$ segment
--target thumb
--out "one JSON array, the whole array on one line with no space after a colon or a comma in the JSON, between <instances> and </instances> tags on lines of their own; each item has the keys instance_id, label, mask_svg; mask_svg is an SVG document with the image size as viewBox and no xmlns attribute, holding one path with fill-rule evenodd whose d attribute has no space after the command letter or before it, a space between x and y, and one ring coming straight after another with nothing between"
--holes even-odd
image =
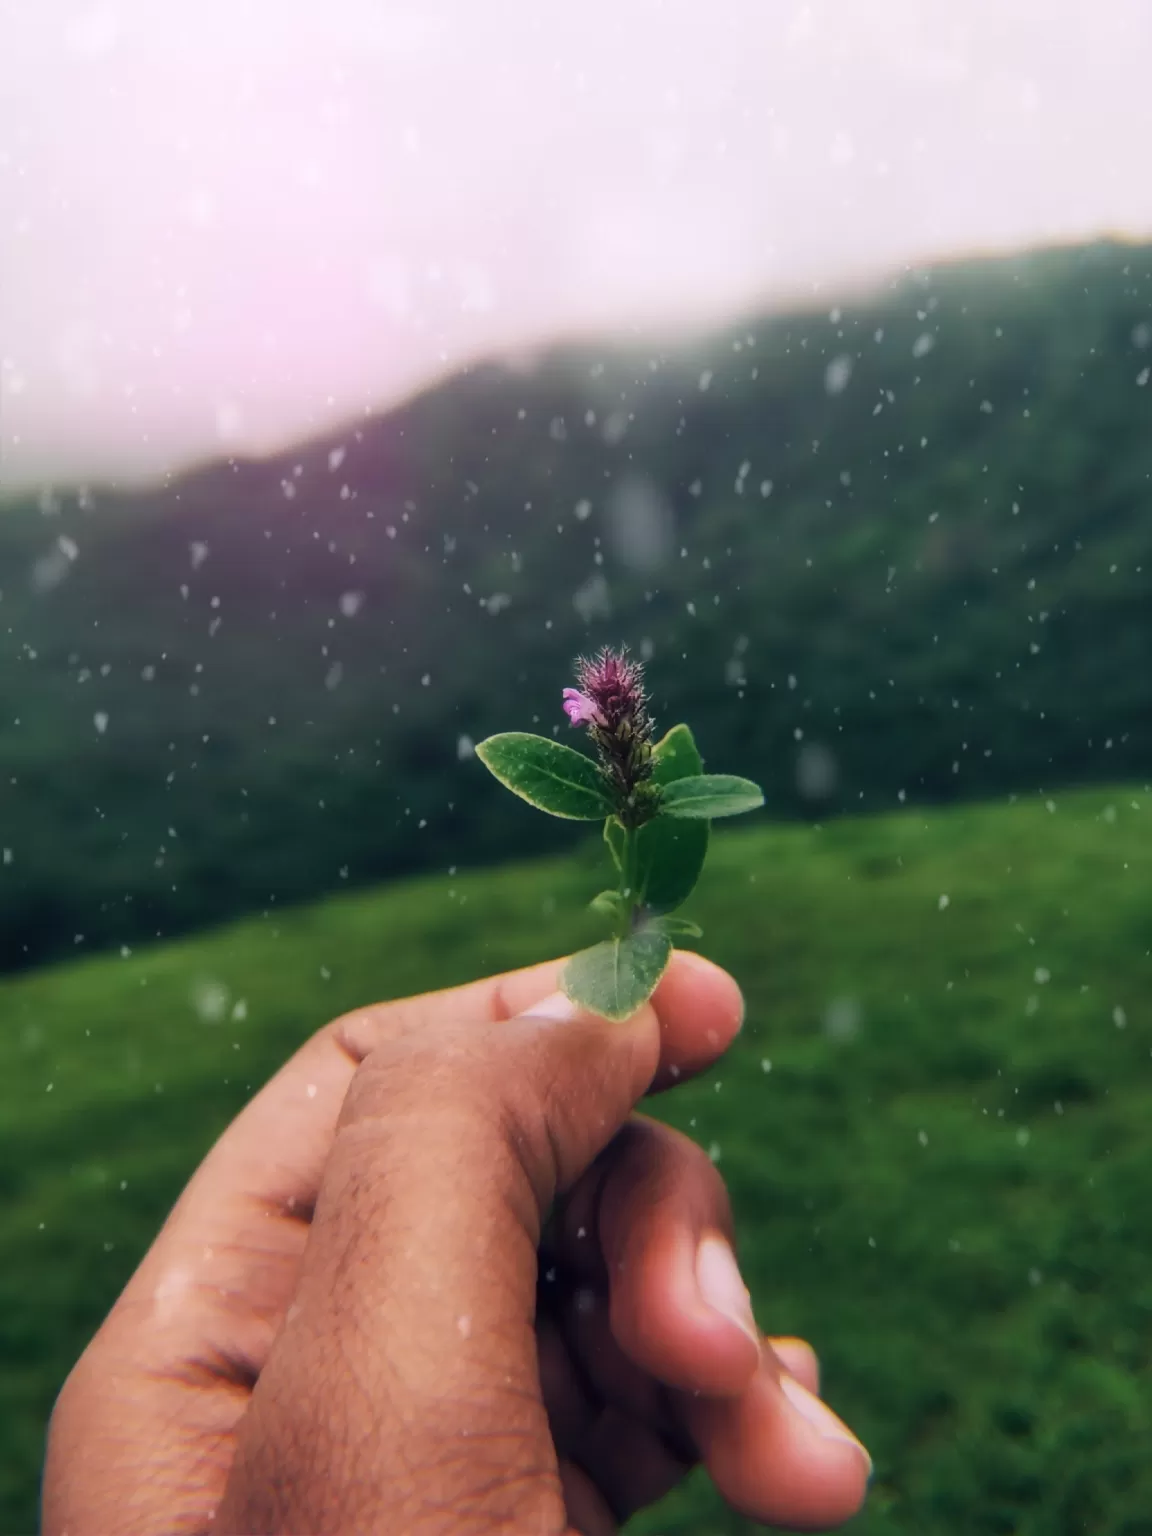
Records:
<instances>
[{"instance_id":1,"label":"thumb","mask_svg":"<svg viewBox=\"0 0 1152 1536\"><path fill-rule=\"evenodd\" d=\"M556 1194L575 1182L616 1133L655 1077L660 1055L659 1025L650 1005L621 1025L579 1011L560 994L515 1018L492 1024L445 1025L383 1038L368 1052L352 1080L324 1173L294 1299L239 1428L235 1461L213 1529L223 1531L489 1530L496 1527L561 1533L566 1521L556 1457L540 1392L535 1330L537 1250L544 1215Z\"/></svg>"}]
</instances>

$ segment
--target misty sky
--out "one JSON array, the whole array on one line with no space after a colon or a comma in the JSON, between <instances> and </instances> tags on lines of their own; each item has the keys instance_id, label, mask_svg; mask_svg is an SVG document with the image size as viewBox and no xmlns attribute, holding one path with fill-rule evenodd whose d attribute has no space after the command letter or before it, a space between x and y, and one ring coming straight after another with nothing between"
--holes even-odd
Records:
<instances>
[{"instance_id":1,"label":"misty sky","mask_svg":"<svg viewBox=\"0 0 1152 1536\"><path fill-rule=\"evenodd\" d=\"M468 357L590 327L683 326L781 297L830 297L849 280L884 274L910 260L1111 232L1152 235L1152 0L816 0L580 0L580 5L491 0L0 0L0 478L8 488L42 479L153 475L220 451L265 450L380 405Z\"/></svg>"}]
</instances>

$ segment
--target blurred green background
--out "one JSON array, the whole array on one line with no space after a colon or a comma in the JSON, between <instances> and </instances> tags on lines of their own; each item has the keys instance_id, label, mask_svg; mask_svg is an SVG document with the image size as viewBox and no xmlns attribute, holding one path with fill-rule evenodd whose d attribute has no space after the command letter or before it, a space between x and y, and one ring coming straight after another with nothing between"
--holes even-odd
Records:
<instances>
[{"instance_id":1,"label":"blurred green background","mask_svg":"<svg viewBox=\"0 0 1152 1536\"><path fill-rule=\"evenodd\" d=\"M750 1000L745 1035L719 1070L657 1105L716 1156L731 1187L761 1323L814 1340L830 1396L875 1454L877 1479L858 1529L872 1533L1152 1533L1147 1376L1152 1298L1141 1228L1152 1201L1148 1018L1152 629L1152 250L1108 244L914 271L873 295L811 313L753 317L688 347L548 352L531 369L479 366L387 416L269 462L222 462L146 493L73 487L0 507L0 959L0 1354L0 1531L32 1530L44 1422L58 1387L212 1138L296 1044L339 1009L542 959L571 945L603 855L578 832L543 821L485 779L470 745L493 729L562 729L558 695L577 650L626 639L647 659L658 721L689 720L709 762L765 784L770 817L719 837L691 912ZM743 1531L698 1479L637 1528L702 1533Z\"/></svg>"}]
</instances>

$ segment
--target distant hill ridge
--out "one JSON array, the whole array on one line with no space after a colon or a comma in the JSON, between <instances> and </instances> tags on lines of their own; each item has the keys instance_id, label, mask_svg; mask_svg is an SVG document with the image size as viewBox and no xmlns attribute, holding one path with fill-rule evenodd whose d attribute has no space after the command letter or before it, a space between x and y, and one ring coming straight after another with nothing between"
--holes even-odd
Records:
<instances>
[{"instance_id":1,"label":"distant hill ridge","mask_svg":"<svg viewBox=\"0 0 1152 1536\"><path fill-rule=\"evenodd\" d=\"M133 942L406 870L485 861L566 841L573 829L542 823L483 781L468 744L500 728L565 729L557 704L574 652L626 638L647 657L659 718L691 720L709 757L764 782L773 814L807 815L1146 774L1152 754L1152 383L1152 248L1107 244L914 272L885 292L812 313L759 318L674 349L583 347L546 352L531 371L482 365L382 417L267 460L213 464L147 493L67 493L4 507L0 524L0 963L13 968L82 946Z\"/></svg>"}]
</instances>

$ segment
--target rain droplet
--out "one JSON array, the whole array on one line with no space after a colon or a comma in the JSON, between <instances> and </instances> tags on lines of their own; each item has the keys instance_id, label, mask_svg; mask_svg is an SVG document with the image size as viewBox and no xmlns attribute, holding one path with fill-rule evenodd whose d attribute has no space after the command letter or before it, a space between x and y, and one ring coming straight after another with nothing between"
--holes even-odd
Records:
<instances>
[{"instance_id":1,"label":"rain droplet","mask_svg":"<svg viewBox=\"0 0 1152 1536\"><path fill-rule=\"evenodd\" d=\"M825 370L824 382L826 391L829 395L838 395L848 386L853 370L853 357L848 353L843 353L833 358L828 364Z\"/></svg>"}]
</instances>

